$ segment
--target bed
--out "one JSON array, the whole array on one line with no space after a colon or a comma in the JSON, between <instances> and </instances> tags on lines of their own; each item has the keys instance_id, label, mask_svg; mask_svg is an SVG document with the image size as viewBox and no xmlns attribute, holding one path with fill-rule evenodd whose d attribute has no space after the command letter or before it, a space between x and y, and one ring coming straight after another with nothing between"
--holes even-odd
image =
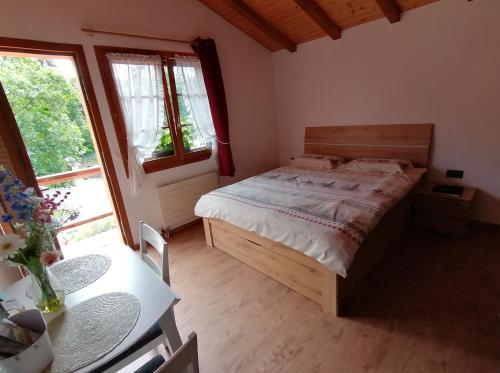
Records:
<instances>
[{"instance_id":1,"label":"bed","mask_svg":"<svg viewBox=\"0 0 500 373\"><path fill-rule=\"evenodd\" d=\"M398 158L411 160L416 168L402 174L389 176L352 174L335 170L321 171L285 166L212 192L202 197L196 207L196 214L203 218L207 245L216 247L321 305L324 311L339 316L344 313L345 306L388 250L407 228L415 191L423 177L429 161L433 124L407 124L399 125L306 127L305 132L304 154L341 155L348 160L362 158Z\"/></svg>"}]
</instances>

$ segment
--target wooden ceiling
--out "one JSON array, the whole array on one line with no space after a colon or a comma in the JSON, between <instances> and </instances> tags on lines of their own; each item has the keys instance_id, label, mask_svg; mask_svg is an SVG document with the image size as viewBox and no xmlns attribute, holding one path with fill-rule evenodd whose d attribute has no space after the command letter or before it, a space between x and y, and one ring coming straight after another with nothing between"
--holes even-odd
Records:
<instances>
[{"instance_id":1,"label":"wooden ceiling","mask_svg":"<svg viewBox=\"0 0 500 373\"><path fill-rule=\"evenodd\" d=\"M315 39L329 35L334 40L340 38L342 30L385 17L391 23L400 21L401 12L432 3L439 0L198 0L202 3L270 50L277 51L285 48L292 52L296 50L296 45Z\"/></svg>"}]
</instances>

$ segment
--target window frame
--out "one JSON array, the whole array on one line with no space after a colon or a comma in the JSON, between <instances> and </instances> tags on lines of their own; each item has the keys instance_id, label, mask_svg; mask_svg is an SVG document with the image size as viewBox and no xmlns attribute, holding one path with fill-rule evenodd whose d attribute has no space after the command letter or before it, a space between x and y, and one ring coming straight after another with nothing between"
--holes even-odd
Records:
<instances>
[{"instance_id":1,"label":"window frame","mask_svg":"<svg viewBox=\"0 0 500 373\"><path fill-rule=\"evenodd\" d=\"M35 40L0 37L0 49L4 51L39 54L46 55L63 55L73 58L83 96L84 108L87 112L89 122L92 129L91 133L94 137L94 141L96 145L96 153L100 160L103 172L106 178L117 219L119 224L122 237L125 243L130 246L135 245L116 172L104 126L87 61L84 49L81 44L75 44L48 42ZM14 152L12 154L23 157L22 162L29 161L29 157L25 157L22 152ZM0 123L0 128L12 130L11 125L8 127ZM4 140L6 144L10 143L8 133ZM21 178L29 176L28 174L19 175ZM13 170L17 172L17 167Z\"/></svg>"},{"instance_id":2,"label":"window frame","mask_svg":"<svg viewBox=\"0 0 500 373\"><path fill-rule=\"evenodd\" d=\"M164 92L166 112L168 117L168 124L174 147L175 154L171 156L145 160L142 164L145 173L147 174L209 159L213 153L210 148L197 150L188 152L184 152L182 129L181 125L175 80L173 73L174 59L176 55L196 57L198 56L194 53L165 51L155 50L105 46L94 46L94 49L112 118L113 124L125 170L127 177L129 176L128 164L127 137L125 123L121 107L110 64L106 55L109 53L128 53L148 55L159 55L162 60L162 80ZM165 68L168 72L168 77L165 72ZM169 79L168 84L166 79Z\"/></svg>"}]
</instances>

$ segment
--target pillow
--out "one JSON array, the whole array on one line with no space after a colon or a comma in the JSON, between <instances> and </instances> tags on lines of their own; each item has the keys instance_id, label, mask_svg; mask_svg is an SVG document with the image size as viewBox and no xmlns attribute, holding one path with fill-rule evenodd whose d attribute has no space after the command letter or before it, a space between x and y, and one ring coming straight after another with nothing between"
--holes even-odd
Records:
<instances>
[{"instance_id":1,"label":"pillow","mask_svg":"<svg viewBox=\"0 0 500 373\"><path fill-rule=\"evenodd\" d=\"M294 158L290 162L291 165L303 167L317 168L332 169L336 167L344 162L344 158L343 157L324 155L309 154Z\"/></svg>"},{"instance_id":2,"label":"pillow","mask_svg":"<svg viewBox=\"0 0 500 373\"><path fill-rule=\"evenodd\" d=\"M413 168L413 164L410 160L400 159L389 159L367 158L360 158L352 161L343 166L342 171L367 172L390 173L390 174L403 173L407 170Z\"/></svg>"},{"instance_id":3,"label":"pillow","mask_svg":"<svg viewBox=\"0 0 500 373\"><path fill-rule=\"evenodd\" d=\"M302 157L317 159L326 159L331 161L334 168L335 167L336 167L344 163L345 163L345 158L341 156L330 155L312 154L307 154Z\"/></svg>"}]
</instances>

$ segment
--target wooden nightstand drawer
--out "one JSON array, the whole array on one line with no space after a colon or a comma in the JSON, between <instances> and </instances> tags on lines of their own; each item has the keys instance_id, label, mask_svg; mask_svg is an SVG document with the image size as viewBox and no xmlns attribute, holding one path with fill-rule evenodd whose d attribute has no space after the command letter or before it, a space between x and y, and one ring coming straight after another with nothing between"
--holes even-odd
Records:
<instances>
[{"instance_id":1,"label":"wooden nightstand drawer","mask_svg":"<svg viewBox=\"0 0 500 373\"><path fill-rule=\"evenodd\" d=\"M436 193L432 192L434 184L426 184L423 189L418 192L415 200L414 211L414 222L417 227L429 229L439 232L460 236L465 234L471 217L473 202L476 190L472 188L465 187L462 196L454 196Z\"/></svg>"},{"instance_id":2,"label":"wooden nightstand drawer","mask_svg":"<svg viewBox=\"0 0 500 373\"><path fill-rule=\"evenodd\" d=\"M415 210L443 217L451 216L452 217L457 217L466 218L470 216L471 210L471 204L464 203L458 200L449 198L441 198L432 196L422 195L417 195L415 202Z\"/></svg>"}]
</instances>

